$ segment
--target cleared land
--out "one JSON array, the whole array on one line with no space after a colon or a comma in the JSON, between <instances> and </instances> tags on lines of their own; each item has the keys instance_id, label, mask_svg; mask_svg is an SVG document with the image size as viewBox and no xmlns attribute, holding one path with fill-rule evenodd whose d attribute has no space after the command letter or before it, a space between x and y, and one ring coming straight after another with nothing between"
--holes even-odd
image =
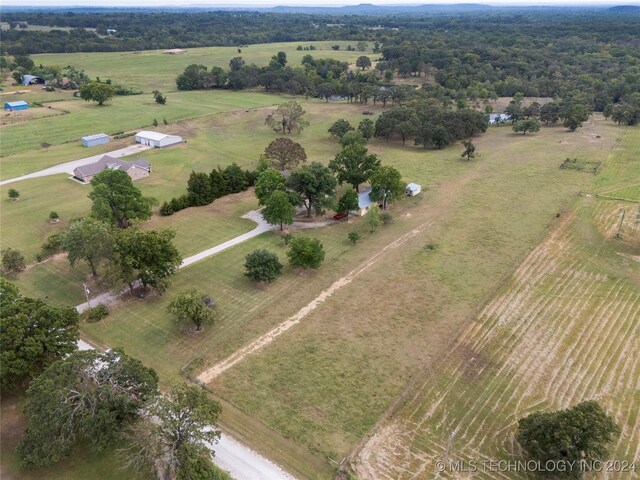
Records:
<instances>
[{"instance_id":1,"label":"cleared land","mask_svg":"<svg viewBox=\"0 0 640 480\"><path fill-rule=\"evenodd\" d=\"M331 41L315 41L313 42L297 42L244 45L239 52L237 47L210 47L185 49L184 53L176 55L164 54L162 50L127 52L107 52L50 54L32 55L35 64L64 66L71 65L84 70L91 77L99 77L103 79L112 79L114 83L119 83L129 87L147 92L157 89L164 91L172 91L176 89L175 78L188 64L201 64L208 67L217 66L228 69L230 59L241 55L247 64L254 63L259 66L267 65L273 55L282 50L287 54L288 65L299 65L304 55L310 54L316 58L329 58L354 63L358 56L365 54L373 57L370 49L366 52L349 51L345 50L350 43L355 46L355 42ZM315 45L316 51L296 51L298 45L306 46ZM333 44L342 46L338 51L332 49Z\"/></svg>"},{"instance_id":2,"label":"cleared land","mask_svg":"<svg viewBox=\"0 0 640 480\"><path fill-rule=\"evenodd\" d=\"M622 231L623 240L615 239L621 208L635 212L637 204L598 199L589 195L580 199L572 212L564 217L545 240L528 255L503 286L462 333L449 354L428 369L426 377L407 393L404 405L390 421L384 423L351 459L361 479L435 477L437 460L492 460L517 458L520 452L514 438L517 420L533 411L564 408L587 399L597 399L622 427L622 435L612 451L611 459L633 461L640 456L640 391L637 386L640 375L640 262L640 229L634 215L627 216ZM632 160L639 147L637 132L628 132L607 162L597 184L624 183L638 176L637 163ZM473 478L528 478L524 473L482 471ZM628 473L610 474L605 478L632 478L633 474ZM455 473L450 471L439 474L445 478L457 478ZM635 170L635 177L619 176Z\"/></svg>"},{"instance_id":3,"label":"cleared land","mask_svg":"<svg viewBox=\"0 0 640 480\"><path fill-rule=\"evenodd\" d=\"M559 127L546 127L536 135L514 135L508 126L494 127L474 141L481 156L468 163L460 158L461 146L430 152L395 142L373 141L368 147L386 163L395 165L407 180L423 184L424 192L419 198L405 199L392 209L393 223L372 234L365 232L359 219L303 233L322 239L328 256L319 271L303 276L289 268L273 285L256 286L243 276L244 255L257 248L269 248L285 260L286 247L277 233L267 233L179 272L166 296L143 299L125 297L102 323L82 325L83 333L102 346L121 347L158 371L164 383L180 380L183 366L197 375L285 321L338 280L365 265L375 253L424 223L431 225L369 267L274 342L208 384L225 405L224 422L293 471L310 478L330 478L334 463L349 453L411 382L434 364L474 319L478 309L542 238L560 211L560 222L580 191L590 191L593 175L557 168L566 157L603 162L624 130L596 116L573 135ZM145 195L161 201L184 192L188 174L234 163L254 169L258 156L275 136L263 123L270 106L283 101L283 97L260 94L210 91L171 94L168 100L185 98L185 112L229 102L213 115L171 123L167 130L185 136L188 144L141 154L154 165L153 175L137 183ZM19 246L31 258L51 229L62 228L70 218L88 213L88 189L59 176L27 181L18 185L23 197L17 202L2 201L2 247ZM177 228L177 245L185 257L251 229L253 224L238 217L257 206L251 191L219 200L207 207L188 209L170 217L154 217L147 226ZM70 270L65 258L56 258L20 274L16 281L27 295L49 296L53 302L77 304L83 301L81 283L88 278L86 268ZM327 163L339 149L326 131L335 120L346 117L355 124L362 118L363 106L304 101L311 127L293 138L304 146L310 159ZM165 308L175 294L193 286L214 296L223 318L197 335L188 325L176 324ZM48 158L41 149L3 157L1 166L23 173L36 169L87 155L76 143L50 147ZM601 193L634 187L638 182L620 181L640 177L633 168L620 165L595 177ZM136 113L111 118L111 129L121 129ZM345 237L351 230L363 231L364 239L353 248ZM46 219L51 209L60 212L62 223L51 226ZM25 149L40 145L34 134ZM101 111L117 112L115 104ZM20 126L50 121L44 118ZM252 107L240 107L237 102L248 102ZM637 138L633 130L625 138ZM7 187L0 194L5 200Z\"/></svg>"}]
</instances>

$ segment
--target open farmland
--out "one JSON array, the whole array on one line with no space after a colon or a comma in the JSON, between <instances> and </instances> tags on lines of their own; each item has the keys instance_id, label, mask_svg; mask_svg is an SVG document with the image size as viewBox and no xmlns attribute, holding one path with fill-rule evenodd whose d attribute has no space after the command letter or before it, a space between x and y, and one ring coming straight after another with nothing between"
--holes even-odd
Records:
<instances>
[{"instance_id":1,"label":"open farmland","mask_svg":"<svg viewBox=\"0 0 640 480\"><path fill-rule=\"evenodd\" d=\"M285 247L277 234L266 234L179 272L166 296L139 300L125 298L104 323L83 326L86 335L103 346L122 346L159 371L163 380L175 381L186 364L200 373L295 313L335 281L364 264L376 252L419 225L428 224L424 231L381 259L274 344L225 373L210 384L214 392L242 412L234 417L240 429L258 420L312 452L329 469L332 459L341 459L375 423L420 368L437 358L465 327L475 309L538 241L556 213L571 205L576 194L589 188L593 175L558 169L563 158L579 154L589 160L604 160L621 129L597 116L575 135L555 126L532 136L513 135L508 127L492 128L476 141L481 157L469 163L459 160L459 147L434 152L376 140L369 146L384 162L396 165L406 178L428 187L420 200L405 200L392 210L394 223L373 234L366 234L362 243L352 248L345 239L349 230L361 229L360 220L307 232L323 240L328 258L320 270L304 280L305 289L298 288L302 279L289 269L283 278L265 288L254 287L242 274L242 258L255 248L268 247L284 258ZM251 166L272 135L262 124L265 111L227 113L180 124L180 128L191 129L190 159L224 165L233 160L245 167ZM166 313L166 305L173 293L193 285L214 295L224 315L220 322L199 335L189 334ZM325 132L331 123L351 110L357 116L360 107L312 102L305 104L312 126L298 137L312 160L328 161L338 149ZM169 169L179 161L180 149L153 152L152 162ZM283 459L286 464L308 476L319 466L309 467L311 460ZM165 188L182 189L184 184L170 187L169 183L153 192L157 199ZM259 446L281 459L275 449ZM148 195L146 179L139 184ZM250 140L240 142L244 131ZM317 375L306 375L317 366ZM180 175L185 180L190 168ZM391 365L387 358L399 359Z\"/></svg>"},{"instance_id":2,"label":"open farmland","mask_svg":"<svg viewBox=\"0 0 640 480\"><path fill-rule=\"evenodd\" d=\"M259 66L267 65L273 55L280 51L287 53L288 65L300 65L303 55L310 54L317 58L329 58L354 63L360 52L346 50L347 45L355 42L333 41L314 41L312 42L299 42L256 44L245 46L239 49L234 47L187 48L184 53L176 55L163 54L163 50L154 50L130 52L99 52L32 55L36 64L60 66L72 65L77 68L84 69L89 76L110 79L115 83L119 83L135 89L150 92L155 89L166 91L176 90L175 78L187 65L198 64L227 68L232 57L241 56L247 64L254 63ZM306 46L315 45L316 51L296 51L298 45ZM331 45L340 45L341 49L337 51L332 49Z\"/></svg>"},{"instance_id":3,"label":"open farmland","mask_svg":"<svg viewBox=\"0 0 640 480\"><path fill-rule=\"evenodd\" d=\"M588 194L579 199L543 242L530 253L478 315L464 330L447 355L427 369L425 377L406 393L404 404L390 420L383 423L352 457L355 469L362 479L433 477L438 474L437 461L480 461L513 459L521 453L513 436L518 419L534 411L564 408L587 399L597 399L622 428L622 435L612 450L611 460L633 462L640 455L640 400L638 382L640 332L638 322L640 314L640 229L634 216L637 204L600 199ZM634 178L619 175L637 168L638 138L636 132L629 132L621 140L623 148L614 151L605 164L599 183L625 183ZM474 478L530 478L523 472L479 471ZM615 238L622 208L629 213L622 228L622 241ZM632 478L634 474L627 472L599 474L595 478ZM447 468L439 474L444 478L458 478L458 474Z\"/></svg>"}]
</instances>

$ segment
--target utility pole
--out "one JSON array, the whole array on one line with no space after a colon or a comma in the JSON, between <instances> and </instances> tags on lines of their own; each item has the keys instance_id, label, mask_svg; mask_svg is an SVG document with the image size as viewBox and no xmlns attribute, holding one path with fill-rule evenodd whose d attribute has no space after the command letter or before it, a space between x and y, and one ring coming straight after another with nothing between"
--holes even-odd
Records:
<instances>
[{"instance_id":1,"label":"utility pole","mask_svg":"<svg viewBox=\"0 0 640 480\"><path fill-rule=\"evenodd\" d=\"M90 291L86 283L83 283L84 292L87 300L87 304L89 308L90 311L91 309L90 299L89 297Z\"/></svg>"},{"instance_id":2,"label":"utility pole","mask_svg":"<svg viewBox=\"0 0 640 480\"><path fill-rule=\"evenodd\" d=\"M618 239L622 239L621 232L626 212L626 209L623 209L617 234L616 233L616 238Z\"/></svg>"}]
</instances>

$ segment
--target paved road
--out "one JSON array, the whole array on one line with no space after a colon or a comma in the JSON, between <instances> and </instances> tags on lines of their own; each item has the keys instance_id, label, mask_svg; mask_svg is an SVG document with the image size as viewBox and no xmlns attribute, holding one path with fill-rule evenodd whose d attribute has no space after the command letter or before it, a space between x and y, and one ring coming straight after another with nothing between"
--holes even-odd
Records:
<instances>
[{"instance_id":1,"label":"paved road","mask_svg":"<svg viewBox=\"0 0 640 480\"><path fill-rule=\"evenodd\" d=\"M66 173L72 175L75 168L96 162L106 154L114 158L118 158L136 154L154 147L138 144L131 146L109 152L59 164L52 167L15 178L5 180L0 182L0 186L20 181L36 178Z\"/></svg>"}]
</instances>

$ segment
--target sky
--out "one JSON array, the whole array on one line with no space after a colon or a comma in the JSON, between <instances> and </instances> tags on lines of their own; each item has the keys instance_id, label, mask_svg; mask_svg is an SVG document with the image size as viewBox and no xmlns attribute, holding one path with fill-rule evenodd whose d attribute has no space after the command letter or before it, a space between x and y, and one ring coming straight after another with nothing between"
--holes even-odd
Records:
<instances>
[{"instance_id":1,"label":"sky","mask_svg":"<svg viewBox=\"0 0 640 480\"><path fill-rule=\"evenodd\" d=\"M425 0L421 1L409 0L405 1L399 0L326 0L243 0L235 3L227 0L103 0L98 5L103 6L126 6L130 7L139 6L185 6L192 5L217 7L245 7L258 6L262 7L279 6L332 6L355 5L362 3L368 3L376 5L406 5L472 3L479 3L498 6L529 5L609 5L638 4L638 0L490 0L486 1L480 0ZM97 6L96 0L30 0L29 6ZM25 4L25 0L2 0L2 5L20 6Z\"/></svg>"}]
</instances>

